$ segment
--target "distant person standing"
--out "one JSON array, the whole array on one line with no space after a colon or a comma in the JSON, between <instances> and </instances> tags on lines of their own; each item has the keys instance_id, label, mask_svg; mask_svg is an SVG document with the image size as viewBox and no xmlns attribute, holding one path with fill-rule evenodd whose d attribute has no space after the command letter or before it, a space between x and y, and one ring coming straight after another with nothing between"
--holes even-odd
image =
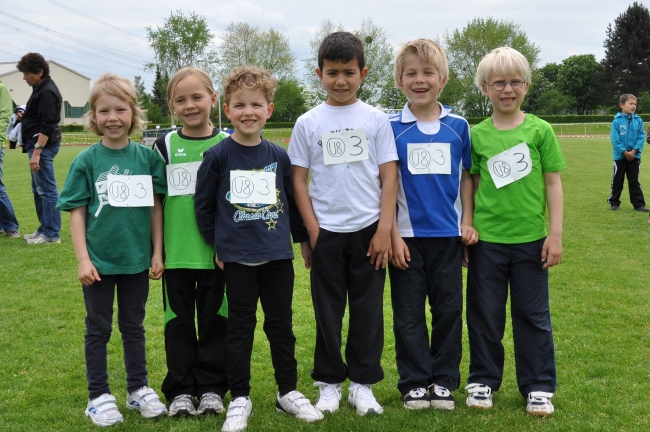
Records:
<instances>
[{"instance_id":1,"label":"distant person standing","mask_svg":"<svg viewBox=\"0 0 650 432\"><path fill-rule=\"evenodd\" d=\"M8 125L6 134L10 144L10 149L15 149L17 145L22 147L22 128L21 124L22 120L25 110L26 105L19 105L14 111L14 113L11 118Z\"/></svg>"},{"instance_id":2,"label":"distant person standing","mask_svg":"<svg viewBox=\"0 0 650 432\"><path fill-rule=\"evenodd\" d=\"M2 181L3 173L4 148L8 140L5 131L10 120L12 109L12 99L6 86L0 82L0 233L4 231L9 238L19 238L18 225L12 204L6 192L6 189Z\"/></svg>"},{"instance_id":3,"label":"distant person standing","mask_svg":"<svg viewBox=\"0 0 650 432\"><path fill-rule=\"evenodd\" d=\"M622 112L617 113L612 124L610 135L613 148L613 174L611 186L611 194L608 200L611 210L618 210L621 203L620 198L623 188L625 175L627 176L630 199L635 211L650 212L646 207L644 197L639 180L641 156L645 140L645 136L642 119L634 114L637 106L637 98L630 94L624 94L620 96L619 102Z\"/></svg>"},{"instance_id":4,"label":"distant person standing","mask_svg":"<svg viewBox=\"0 0 650 432\"><path fill-rule=\"evenodd\" d=\"M33 233L24 236L28 244L60 243L61 216L56 207L58 199L58 191L56 183L53 161L60 149L61 131L59 127L62 98L57 87L49 75L49 65L39 53L28 53L21 58L17 65L17 69L23 73L23 79L34 89L28 101L22 123L22 135L24 147L29 156L29 162L32 175L32 187L36 210L40 224L39 228Z\"/></svg>"}]
</instances>

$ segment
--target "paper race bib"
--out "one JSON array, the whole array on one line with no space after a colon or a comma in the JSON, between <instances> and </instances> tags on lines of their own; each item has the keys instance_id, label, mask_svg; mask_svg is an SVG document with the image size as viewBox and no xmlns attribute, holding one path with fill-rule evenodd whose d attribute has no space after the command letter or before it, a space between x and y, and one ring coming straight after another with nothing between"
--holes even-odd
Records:
<instances>
[{"instance_id":1,"label":"paper race bib","mask_svg":"<svg viewBox=\"0 0 650 432\"><path fill-rule=\"evenodd\" d=\"M274 204L277 202L276 189L276 175L274 172L252 171L232 170L230 173L230 202L240 204Z\"/></svg>"},{"instance_id":2,"label":"paper race bib","mask_svg":"<svg viewBox=\"0 0 650 432\"><path fill-rule=\"evenodd\" d=\"M168 187L168 195L171 196L190 195L195 193L197 173L202 162L197 162L171 164L166 166L166 171Z\"/></svg>"},{"instance_id":3,"label":"paper race bib","mask_svg":"<svg viewBox=\"0 0 650 432\"><path fill-rule=\"evenodd\" d=\"M429 174L451 174L451 164L450 143L419 143L415 144L409 143L407 146L407 156L409 172L414 175Z\"/></svg>"},{"instance_id":4,"label":"paper race bib","mask_svg":"<svg viewBox=\"0 0 650 432\"><path fill-rule=\"evenodd\" d=\"M154 206L154 196L151 175L122 175L108 174L107 179L108 203L114 207L150 207Z\"/></svg>"},{"instance_id":5,"label":"paper race bib","mask_svg":"<svg viewBox=\"0 0 650 432\"><path fill-rule=\"evenodd\" d=\"M364 128L334 133L322 134L322 145L325 165L331 165L366 160L369 158L367 138L366 132Z\"/></svg>"},{"instance_id":6,"label":"paper race bib","mask_svg":"<svg viewBox=\"0 0 650 432\"><path fill-rule=\"evenodd\" d=\"M524 142L515 146L488 159L487 163L488 169L497 189L516 181L530 174L532 167L532 162L528 145Z\"/></svg>"}]
</instances>

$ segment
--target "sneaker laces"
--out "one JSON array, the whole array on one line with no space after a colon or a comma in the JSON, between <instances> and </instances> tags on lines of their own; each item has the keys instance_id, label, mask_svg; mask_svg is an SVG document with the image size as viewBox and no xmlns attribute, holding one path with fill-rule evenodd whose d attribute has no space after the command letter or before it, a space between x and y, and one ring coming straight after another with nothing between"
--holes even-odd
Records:
<instances>
[{"instance_id":1,"label":"sneaker laces","mask_svg":"<svg viewBox=\"0 0 650 432\"><path fill-rule=\"evenodd\" d=\"M201 400L202 404L204 402L209 404L212 403L216 403L220 400L217 394L212 392L207 392L209 393L205 393L201 396Z\"/></svg>"},{"instance_id":2,"label":"sneaker laces","mask_svg":"<svg viewBox=\"0 0 650 432\"><path fill-rule=\"evenodd\" d=\"M353 399L357 399L357 394L360 399L370 402L375 403L377 402L372 392L371 385L366 385L355 383L350 386L350 391L353 395Z\"/></svg>"},{"instance_id":3,"label":"sneaker laces","mask_svg":"<svg viewBox=\"0 0 650 432\"><path fill-rule=\"evenodd\" d=\"M313 385L319 387L319 398L322 397L326 399L330 399L334 398L341 399L341 394L340 390L336 385L323 382L315 382Z\"/></svg>"}]
</instances>

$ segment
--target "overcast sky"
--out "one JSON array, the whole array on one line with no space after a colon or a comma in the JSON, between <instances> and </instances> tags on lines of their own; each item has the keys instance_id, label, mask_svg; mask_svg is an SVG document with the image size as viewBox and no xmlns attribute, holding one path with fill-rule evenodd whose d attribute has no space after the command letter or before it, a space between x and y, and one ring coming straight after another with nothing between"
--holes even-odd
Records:
<instances>
[{"instance_id":1,"label":"overcast sky","mask_svg":"<svg viewBox=\"0 0 650 432\"><path fill-rule=\"evenodd\" d=\"M464 28L473 17L490 17L519 23L530 40L541 48L540 66L550 62L559 63L569 56L579 54L594 54L599 61L604 57L603 45L608 25L631 5L633 1L591 0L548 0L544 1L476 0L435 1L431 0L330 0L310 1L300 0L246 1L242 0L194 2L196 9L187 9L181 6L189 2L161 0L44 0L14 1L0 0L0 61L17 61L26 51L38 52L95 80L103 72L110 71L132 79L136 75L142 75L148 91L153 83L153 74L142 70L141 62L153 59L146 37L145 26L161 26L173 10L193 11L206 17L211 30L215 35L214 44L220 43L219 36L230 22L247 22L262 29L275 28L289 37L297 62L297 73L301 78L304 71L300 60L310 57L308 42L322 21L329 18L336 24L341 23L348 31L358 28L364 18L370 18L386 32L389 42L395 46L412 39L422 37L435 39L446 32ZM640 0L642 4L650 8L650 0Z\"/></svg>"}]
</instances>

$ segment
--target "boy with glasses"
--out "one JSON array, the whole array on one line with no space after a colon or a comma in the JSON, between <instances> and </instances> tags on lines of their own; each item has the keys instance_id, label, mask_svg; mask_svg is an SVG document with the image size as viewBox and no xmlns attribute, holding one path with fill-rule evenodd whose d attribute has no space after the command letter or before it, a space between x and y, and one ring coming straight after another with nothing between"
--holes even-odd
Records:
<instances>
[{"instance_id":1,"label":"boy with glasses","mask_svg":"<svg viewBox=\"0 0 650 432\"><path fill-rule=\"evenodd\" d=\"M474 183L475 197L474 225L481 237L476 245L469 247L469 262L467 285L467 321L470 349L470 374L467 388L469 395L466 402L469 407L488 409L492 407L492 394L501 386L504 361L503 339L509 286L517 379L520 392L528 400L526 412L544 417L555 411L551 399L556 387L556 371L549 303L548 268L559 263L562 255L562 230L563 198L559 170L567 168L554 131L548 123L532 115L523 113L520 108L528 89L531 78L529 63L523 55L512 48L503 47L495 49L483 58L477 70L474 83L489 98L493 108L493 115L472 129L472 165L470 171ZM548 204L550 231L546 231L544 215Z\"/></svg>"}]
</instances>

